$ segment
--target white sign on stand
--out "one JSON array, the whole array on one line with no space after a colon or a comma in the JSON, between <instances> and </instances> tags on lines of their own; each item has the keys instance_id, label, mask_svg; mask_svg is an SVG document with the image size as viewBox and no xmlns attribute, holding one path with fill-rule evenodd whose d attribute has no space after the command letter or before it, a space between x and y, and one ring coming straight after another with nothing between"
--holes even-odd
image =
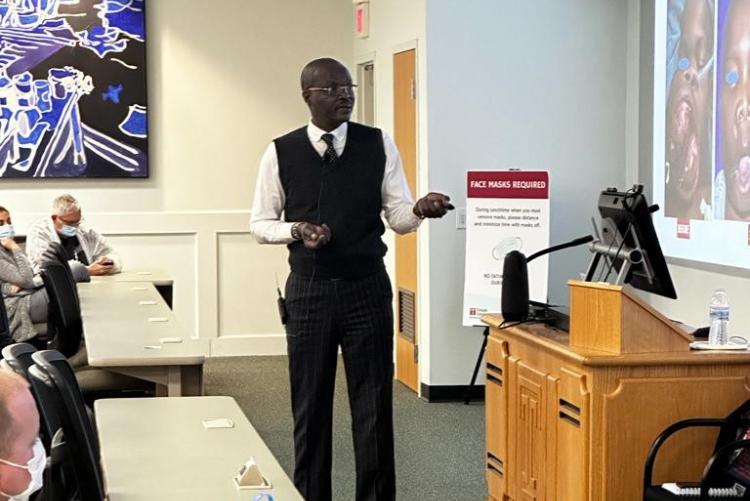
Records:
<instances>
[{"instance_id":1,"label":"white sign on stand","mask_svg":"<svg viewBox=\"0 0 750 501\"><path fill-rule=\"evenodd\" d=\"M505 254L516 249L528 256L549 246L549 221L550 217L549 174L545 171L468 171L467 176L466 245L463 326L484 326L480 319L483 314L501 312L502 273ZM548 272L548 256L542 256L528 264L529 299L546 302L547 298Z\"/></svg>"}]
</instances>

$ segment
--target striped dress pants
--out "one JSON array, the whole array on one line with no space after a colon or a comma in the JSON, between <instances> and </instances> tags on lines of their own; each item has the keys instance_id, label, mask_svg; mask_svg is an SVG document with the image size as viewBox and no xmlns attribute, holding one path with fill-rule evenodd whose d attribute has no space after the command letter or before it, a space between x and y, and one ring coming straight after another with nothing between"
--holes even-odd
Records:
<instances>
[{"instance_id":1,"label":"striped dress pants","mask_svg":"<svg viewBox=\"0 0 750 501\"><path fill-rule=\"evenodd\" d=\"M292 407L294 422L295 467L294 482L306 501L330 501L332 497L331 478L333 401L338 348L342 351L350 405L356 466L356 501L390 501L395 499L395 479L392 396L393 380L393 295L388 275L384 270L360 279L315 279L292 273L286 283L287 334Z\"/></svg>"}]
</instances>

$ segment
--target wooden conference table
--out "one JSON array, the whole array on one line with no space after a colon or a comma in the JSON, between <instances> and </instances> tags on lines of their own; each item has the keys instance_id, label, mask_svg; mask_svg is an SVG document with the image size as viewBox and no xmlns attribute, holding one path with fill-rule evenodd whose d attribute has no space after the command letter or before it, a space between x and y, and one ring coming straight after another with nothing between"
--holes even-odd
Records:
<instances>
[{"instance_id":1,"label":"wooden conference table","mask_svg":"<svg viewBox=\"0 0 750 501\"><path fill-rule=\"evenodd\" d=\"M258 494L267 493L273 495L276 501L302 501L302 497L232 397L197 397L195 398L108 399L95 401L95 414L101 449L101 460L106 492L109 501L178 501L191 500L252 501ZM271 488L240 490L234 484L233 477L252 455L262 474L270 481ZM234 427L207 429L202 420L228 418Z\"/></svg>"},{"instance_id":2,"label":"wooden conference table","mask_svg":"<svg viewBox=\"0 0 750 501\"><path fill-rule=\"evenodd\" d=\"M201 395L202 391L202 374L205 357L209 350L209 342L205 339L193 339L176 318L173 312L151 282L121 281L99 278L89 283L78 284L84 333L88 354L88 365L153 382L157 385L157 395L168 396Z\"/></svg>"}]
</instances>

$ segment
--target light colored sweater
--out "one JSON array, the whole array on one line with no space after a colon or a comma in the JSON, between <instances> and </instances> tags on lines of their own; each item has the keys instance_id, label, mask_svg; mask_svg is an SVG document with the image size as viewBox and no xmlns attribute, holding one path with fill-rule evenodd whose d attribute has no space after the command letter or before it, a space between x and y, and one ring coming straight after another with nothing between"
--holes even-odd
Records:
<instances>
[{"instance_id":1,"label":"light colored sweater","mask_svg":"<svg viewBox=\"0 0 750 501\"><path fill-rule=\"evenodd\" d=\"M12 252L0 246L0 289L4 297L4 301L10 324L11 334L15 342L22 342L32 338L37 334L33 327L30 315L30 295L41 286L41 278L35 275L29 260L24 252L20 248ZM20 291L12 292L13 285L19 287Z\"/></svg>"}]
</instances>

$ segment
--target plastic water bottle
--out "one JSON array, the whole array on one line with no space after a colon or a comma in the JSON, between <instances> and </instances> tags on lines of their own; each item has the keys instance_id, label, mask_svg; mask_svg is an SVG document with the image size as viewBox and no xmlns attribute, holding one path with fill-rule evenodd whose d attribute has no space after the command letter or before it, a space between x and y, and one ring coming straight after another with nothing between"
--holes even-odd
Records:
<instances>
[{"instance_id":1,"label":"plastic water bottle","mask_svg":"<svg viewBox=\"0 0 750 501\"><path fill-rule=\"evenodd\" d=\"M717 289L712 295L709 309L710 319L710 326L708 342L712 345L724 345L728 344L729 337L728 328L730 310L727 293L722 289Z\"/></svg>"}]
</instances>

